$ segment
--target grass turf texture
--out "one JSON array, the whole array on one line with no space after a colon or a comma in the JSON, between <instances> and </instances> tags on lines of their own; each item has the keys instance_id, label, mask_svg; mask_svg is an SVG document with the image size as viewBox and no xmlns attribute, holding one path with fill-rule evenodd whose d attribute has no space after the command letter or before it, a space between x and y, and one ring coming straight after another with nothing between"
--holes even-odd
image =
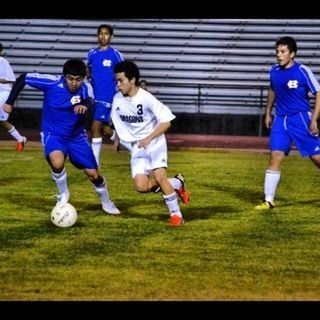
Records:
<instances>
[{"instance_id":1,"label":"grass turf texture","mask_svg":"<svg viewBox=\"0 0 320 320\"><path fill-rule=\"evenodd\" d=\"M170 150L168 177L180 172L185 175L188 187L192 192L192 200L189 206L180 205L187 223L182 227L172 229L166 225L168 214L160 194L139 194L134 191L129 170L129 154L123 151L116 155L112 153L109 146L104 146L101 156L101 171L107 178L111 198L123 213L119 216L111 216L103 213L98 199L84 173L67 164L68 181L71 194L70 203L76 207L79 217L75 226L65 229L55 227L50 220L50 212L55 203L56 189L40 147L27 146L23 153L17 153L10 147L0 146L0 185L1 189L0 216L0 300L319 300L320 270L319 231L320 227L318 186L319 173L309 160L293 155L285 159L276 199L277 208L269 212L258 212L253 209L263 198L264 172L268 162L268 155L264 153L240 152L199 149Z\"/></svg>"}]
</instances>

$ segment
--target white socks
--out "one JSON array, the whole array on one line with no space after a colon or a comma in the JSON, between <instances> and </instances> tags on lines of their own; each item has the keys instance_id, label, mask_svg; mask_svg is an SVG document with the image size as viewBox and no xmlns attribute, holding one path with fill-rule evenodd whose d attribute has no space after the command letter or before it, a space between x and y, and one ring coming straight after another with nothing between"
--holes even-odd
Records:
<instances>
[{"instance_id":1,"label":"white socks","mask_svg":"<svg viewBox=\"0 0 320 320\"><path fill-rule=\"evenodd\" d=\"M102 181L104 182L100 184L102 185L97 186L93 184L93 186L101 201L101 203L105 203L110 201L109 194L107 187L107 185L105 179Z\"/></svg>"},{"instance_id":2,"label":"white socks","mask_svg":"<svg viewBox=\"0 0 320 320\"><path fill-rule=\"evenodd\" d=\"M177 189L181 188L182 184L181 186L181 181L179 179L175 178L168 178L168 180L175 190L179 190Z\"/></svg>"},{"instance_id":3,"label":"white socks","mask_svg":"<svg viewBox=\"0 0 320 320\"><path fill-rule=\"evenodd\" d=\"M280 178L280 171L266 170L265 177L264 189L265 197L265 201L266 201L273 203L274 201L275 194Z\"/></svg>"},{"instance_id":4,"label":"white socks","mask_svg":"<svg viewBox=\"0 0 320 320\"><path fill-rule=\"evenodd\" d=\"M13 138L19 142L23 142L24 139L23 138L20 134L15 128L14 126L9 130L8 131L8 132Z\"/></svg>"},{"instance_id":5,"label":"white socks","mask_svg":"<svg viewBox=\"0 0 320 320\"><path fill-rule=\"evenodd\" d=\"M102 137L98 137L100 138L92 138L92 141L91 146L96 160L98 167L99 165L99 160L102 144Z\"/></svg>"},{"instance_id":6,"label":"white socks","mask_svg":"<svg viewBox=\"0 0 320 320\"><path fill-rule=\"evenodd\" d=\"M52 177L56 184L58 189L59 193L68 192L67 179L67 174L65 169L65 167L61 173L56 173L52 171L51 170Z\"/></svg>"},{"instance_id":7,"label":"white socks","mask_svg":"<svg viewBox=\"0 0 320 320\"><path fill-rule=\"evenodd\" d=\"M173 214L177 215L181 217L182 217L180 210L176 193L174 192L173 194L169 195L163 195L164 200L169 210L170 215Z\"/></svg>"}]
</instances>

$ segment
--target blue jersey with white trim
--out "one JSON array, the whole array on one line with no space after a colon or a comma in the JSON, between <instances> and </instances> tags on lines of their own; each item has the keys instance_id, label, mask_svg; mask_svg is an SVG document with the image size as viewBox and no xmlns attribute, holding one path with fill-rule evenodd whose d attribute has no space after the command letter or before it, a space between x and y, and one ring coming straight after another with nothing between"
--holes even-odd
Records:
<instances>
[{"instance_id":1,"label":"blue jersey with white trim","mask_svg":"<svg viewBox=\"0 0 320 320\"><path fill-rule=\"evenodd\" d=\"M295 114L302 111L309 111L311 110L308 93L315 94L320 91L320 85L310 69L304 65L297 62L295 62L289 69L282 68L277 64L271 67L270 74L270 84L272 89L275 93L275 107L276 115L283 116Z\"/></svg>"},{"instance_id":2,"label":"blue jersey with white trim","mask_svg":"<svg viewBox=\"0 0 320 320\"><path fill-rule=\"evenodd\" d=\"M122 54L117 50L109 46L106 50L101 50L98 48L91 49L88 54L87 61L88 67L90 71L91 77L91 82L94 92L95 98L97 101L101 101L111 103L116 92L116 81L113 69L116 64L124 60Z\"/></svg>"},{"instance_id":3,"label":"blue jersey with white trim","mask_svg":"<svg viewBox=\"0 0 320 320\"><path fill-rule=\"evenodd\" d=\"M78 114L74 113L74 107L79 104L81 104L81 100L89 98L93 98L93 91L91 85L86 81L84 81L78 90L73 93L68 90L64 76L56 76L47 74L31 73L27 73L25 78L26 84L39 90L44 92L42 116L42 130L45 134L50 133L64 138L73 137L83 132L84 132L86 124L86 114Z\"/></svg>"}]
</instances>

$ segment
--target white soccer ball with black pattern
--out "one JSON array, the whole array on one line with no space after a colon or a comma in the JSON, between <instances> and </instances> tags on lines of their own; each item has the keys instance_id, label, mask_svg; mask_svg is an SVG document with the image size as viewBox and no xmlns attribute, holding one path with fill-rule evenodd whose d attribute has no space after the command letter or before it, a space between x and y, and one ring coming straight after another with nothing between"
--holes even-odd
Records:
<instances>
[{"instance_id":1,"label":"white soccer ball with black pattern","mask_svg":"<svg viewBox=\"0 0 320 320\"><path fill-rule=\"evenodd\" d=\"M67 204L61 205L58 204L52 209L51 214L51 220L53 224L59 227L64 228L73 226L76 223L78 216L77 212L74 206L73 206L69 203L65 203Z\"/></svg>"}]
</instances>

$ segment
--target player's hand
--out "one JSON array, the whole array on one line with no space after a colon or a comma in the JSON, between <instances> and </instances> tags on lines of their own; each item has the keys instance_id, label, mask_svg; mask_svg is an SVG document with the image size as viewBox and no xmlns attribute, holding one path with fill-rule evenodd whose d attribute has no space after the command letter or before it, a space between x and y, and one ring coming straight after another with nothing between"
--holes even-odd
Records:
<instances>
[{"instance_id":1,"label":"player's hand","mask_svg":"<svg viewBox=\"0 0 320 320\"><path fill-rule=\"evenodd\" d=\"M139 141L138 142L138 148L145 148L150 144L151 140L151 139L147 137Z\"/></svg>"},{"instance_id":2,"label":"player's hand","mask_svg":"<svg viewBox=\"0 0 320 320\"><path fill-rule=\"evenodd\" d=\"M312 120L310 124L310 128L309 126L310 132L314 135L320 134L319 133L318 125L316 120Z\"/></svg>"},{"instance_id":3,"label":"player's hand","mask_svg":"<svg viewBox=\"0 0 320 320\"><path fill-rule=\"evenodd\" d=\"M118 152L121 150L120 143L120 142L117 138L112 145L112 150L117 153Z\"/></svg>"},{"instance_id":4,"label":"player's hand","mask_svg":"<svg viewBox=\"0 0 320 320\"><path fill-rule=\"evenodd\" d=\"M272 116L268 114L267 114L265 118L265 126L269 129L271 128L272 122Z\"/></svg>"},{"instance_id":5,"label":"player's hand","mask_svg":"<svg viewBox=\"0 0 320 320\"><path fill-rule=\"evenodd\" d=\"M74 108L74 113L78 114L82 114L87 113L85 112L89 109L85 106L83 105L76 105Z\"/></svg>"},{"instance_id":6,"label":"player's hand","mask_svg":"<svg viewBox=\"0 0 320 320\"><path fill-rule=\"evenodd\" d=\"M6 103L4 103L2 107L5 112L10 113L12 112L13 106Z\"/></svg>"}]
</instances>

